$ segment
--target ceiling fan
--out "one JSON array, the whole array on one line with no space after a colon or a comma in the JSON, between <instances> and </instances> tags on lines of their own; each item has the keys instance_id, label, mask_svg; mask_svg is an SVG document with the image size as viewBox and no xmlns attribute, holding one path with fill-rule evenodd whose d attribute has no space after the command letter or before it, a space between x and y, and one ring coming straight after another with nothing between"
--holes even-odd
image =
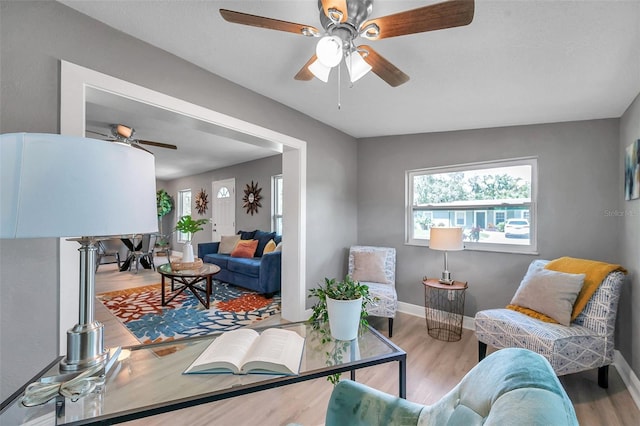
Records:
<instances>
[{"instance_id":1,"label":"ceiling fan","mask_svg":"<svg viewBox=\"0 0 640 426\"><path fill-rule=\"evenodd\" d=\"M121 124L114 124L110 126L110 135L94 131L87 130L87 132L96 134L108 138L107 140L126 143L137 148L150 152L141 146L139 145L146 145L176 150L177 146L175 145L152 141L146 140L142 140L134 138L135 129L131 127Z\"/></svg>"},{"instance_id":2,"label":"ceiling fan","mask_svg":"<svg viewBox=\"0 0 640 426\"><path fill-rule=\"evenodd\" d=\"M359 37L372 41L393 37L467 25L474 19L474 0L451 0L377 18L369 19L373 9L373 0L318 0L318 4L323 32L312 26L279 20L220 8L220 15L229 22L294 33L310 37L319 37L315 53L295 76L296 80L311 80L314 76L327 83L331 68L339 65L343 57L352 83L372 71L393 87L399 86L410 79L407 75L367 45L356 45L355 40Z\"/></svg>"}]
</instances>

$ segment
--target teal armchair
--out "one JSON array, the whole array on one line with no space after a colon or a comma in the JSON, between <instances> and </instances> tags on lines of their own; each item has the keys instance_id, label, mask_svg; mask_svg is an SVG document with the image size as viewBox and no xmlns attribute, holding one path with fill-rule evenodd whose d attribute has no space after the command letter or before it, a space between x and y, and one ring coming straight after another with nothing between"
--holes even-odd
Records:
<instances>
[{"instance_id":1,"label":"teal armchair","mask_svg":"<svg viewBox=\"0 0 640 426\"><path fill-rule=\"evenodd\" d=\"M342 381L334 388L326 414L326 426L347 425L351 426L396 425L408 426L455 425L465 426L482 425L578 425L578 421L572 404L549 363L544 357L529 350L517 348L506 348L491 354L478 364L447 394L434 405L423 405L398 398L349 380Z\"/></svg>"}]
</instances>

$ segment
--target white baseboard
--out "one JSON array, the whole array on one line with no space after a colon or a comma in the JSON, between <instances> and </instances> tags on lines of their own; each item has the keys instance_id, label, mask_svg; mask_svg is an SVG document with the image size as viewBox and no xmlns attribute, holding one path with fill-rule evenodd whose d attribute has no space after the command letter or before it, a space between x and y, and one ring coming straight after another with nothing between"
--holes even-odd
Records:
<instances>
[{"instance_id":1,"label":"white baseboard","mask_svg":"<svg viewBox=\"0 0 640 426\"><path fill-rule=\"evenodd\" d=\"M640 381L631 368L625 359L619 351L615 349L614 354L614 360L613 364L621 377L637 407L640 409Z\"/></svg>"},{"instance_id":2,"label":"white baseboard","mask_svg":"<svg viewBox=\"0 0 640 426\"><path fill-rule=\"evenodd\" d=\"M624 382L636 406L640 409L640 381L631 368L625 359L619 351L615 349L614 354L614 360L613 364ZM398 302L398 311L411 315L423 318L426 318L426 314L424 306L416 305L403 302ZM473 317L463 316L463 329L475 330L474 319Z\"/></svg>"}]
</instances>

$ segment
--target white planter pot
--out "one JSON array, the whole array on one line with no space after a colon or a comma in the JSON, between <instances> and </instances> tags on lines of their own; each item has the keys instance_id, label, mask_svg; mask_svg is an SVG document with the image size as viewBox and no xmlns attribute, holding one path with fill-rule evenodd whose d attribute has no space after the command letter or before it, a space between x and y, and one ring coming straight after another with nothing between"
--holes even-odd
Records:
<instances>
[{"instance_id":1,"label":"white planter pot","mask_svg":"<svg viewBox=\"0 0 640 426\"><path fill-rule=\"evenodd\" d=\"M335 300L327 297L327 308L329 319L330 330L332 337L338 340L352 340L357 337L360 320L360 315L362 307L362 298L354 300Z\"/></svg>"},{"instance_id":2,"label":"white planter pot","mask_svg":"<svg viewBox=\"0 0 640 426\"><path fill-rule=\"evenodd\" d=\"M190 241L188 241L184 243L183 250L182 262L194 262L194 254L192 245Z\"/></svg>"}]
</instances>

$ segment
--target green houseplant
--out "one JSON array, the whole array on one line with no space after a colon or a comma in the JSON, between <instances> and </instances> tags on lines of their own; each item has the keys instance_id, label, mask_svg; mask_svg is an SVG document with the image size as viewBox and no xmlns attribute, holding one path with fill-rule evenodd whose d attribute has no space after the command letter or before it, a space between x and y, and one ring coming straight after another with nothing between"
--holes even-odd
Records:
<instances>
[{"instance_id":1,"label":"green houseplant","mask_svg":"<svg viewBox=\"0 0 640 426\"><path fill-rule=\"evenodd\" d=\"M169 236L163 233L163 218L171 212L173 208L173 201L170 195L164 189L160 189L156 191L157 210L157 214L159 221L159 238L156 245L164 250L169 244Z\"/></svg>"},{"instance_id":2,"label":"green houseplant","mask_svg":"<svg viewBox=\"0 0 640 426\"><path fill-rule=\"evenodd\" d=\"M366 310L366 306L374 301L370 295L368 286L359 283L347 275L344 280L338 281L334 279L325 278L325 283L309 290L309 298L315 297L317 301L312 308L312 316L308 319L312 324L313 329L319 333L320 344L331 348L326 352L327 358L327 364L332 365L341 361L344 352L353 344L357 344L357 340L354 340L357 335L360 325L366 326L368 324ZM332 308L335 303L339 305L346 303L353 305L346 309L354 309L345 315L344 310ZM327 378L334 386L339 380L341 374L335 374ZM340 330L346 323L347 329Z\"/></svg>"},{"instance_id":3,"label":"green houseplant","mask_svg":"<svg viewBox=\"0 0 640 426\"><path fill-rule=\"evenodd\" d=\"M325 278L324 286L321 284L317 287L309 290L309 298L314 297L318 299L312 308L312 315L309 320L314 324L314 329L324 329L323 324L327 323L331 324L330 314L328 305L333 301L353 301L360 300L358 317L360 325L367 325L366 312L366 306L373 301L369 293L368 286L355 281L348 275L341 282L334 279Z\"/></svg>"},{"instance_id":4,"label":"green houseplant","mask_svg":"<svg viewBox=\"0 0 640 426\"><path fill-rule=\"evenodd\" d=\"M202 226L208 222L208 219L204 219L194 220L189 214L180 218L176 225L175 229L187 235L187 239L183 247L183 255L182 262L193 262L194 260L193 248L191 242L193 235L197 232L203 230Z\"/></svg>"}]
</instances>

